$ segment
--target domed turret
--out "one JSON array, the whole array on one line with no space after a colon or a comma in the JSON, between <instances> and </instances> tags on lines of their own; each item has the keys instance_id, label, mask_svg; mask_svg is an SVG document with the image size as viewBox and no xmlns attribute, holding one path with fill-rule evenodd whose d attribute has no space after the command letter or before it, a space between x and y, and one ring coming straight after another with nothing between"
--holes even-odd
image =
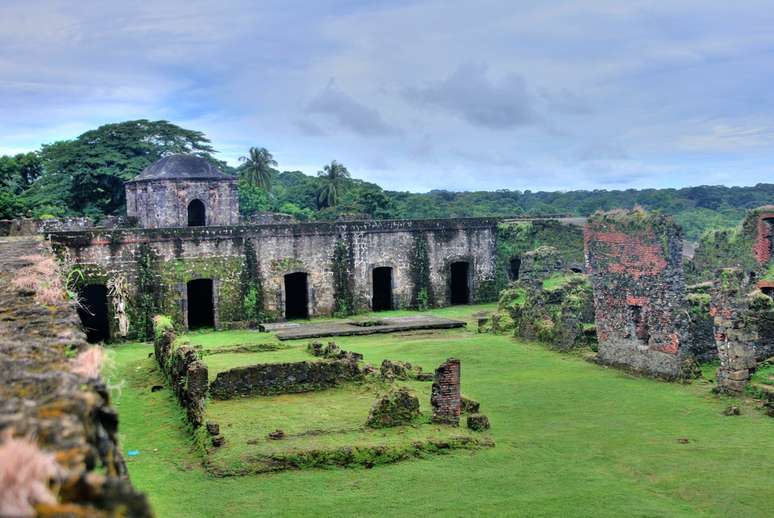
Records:
<instances>
[{"instance_id":1,"label":"domed turret","mask_svg":"<svg viewBox=\"0 0 774 518\"><path fill-rule=\"evenodd\" d=\"M125 184L127 207L127 216L136 218L140 226L147 228L197 226L216 226L231 225L239 223L239 213L236 178L225 173L206 159L198 156L181 154L164 157L147 167L135 178Z\"/></svg>"}]
</instances>

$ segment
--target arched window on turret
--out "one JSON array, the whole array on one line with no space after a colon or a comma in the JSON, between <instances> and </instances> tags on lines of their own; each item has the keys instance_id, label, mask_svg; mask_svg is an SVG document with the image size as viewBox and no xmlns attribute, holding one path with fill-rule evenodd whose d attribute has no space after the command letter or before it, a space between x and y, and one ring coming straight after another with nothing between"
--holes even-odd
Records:
<instances>
[{"instance_id":1,"label":"arched window on turret","mask_svg":"<svg viewBox=\"0 0 774 518\"><path fill-rule=\"evenodd\" d=\"M206 226L206 213L204 203L198 199L194 199L189 203L188 208L188 226Z\"/></svg>"}]
</instances>

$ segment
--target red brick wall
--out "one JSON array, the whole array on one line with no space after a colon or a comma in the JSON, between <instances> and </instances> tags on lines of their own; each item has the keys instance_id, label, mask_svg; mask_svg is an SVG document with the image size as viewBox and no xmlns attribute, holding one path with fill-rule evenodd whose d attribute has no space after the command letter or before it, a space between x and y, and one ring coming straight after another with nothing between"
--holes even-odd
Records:
<instances>
[{"instance_id":1,"label":"red brick wall","mask_svg":"<svg viewBox=\"0 0 774 518\"><path fill-rule=\"evenodd\" d=\"M461 412L460 371L460 361L454 358L450 358L436 369L434 382L432 388L431 402L433 411L433 422L458 425Z\"/></svg>"}]
</instances>

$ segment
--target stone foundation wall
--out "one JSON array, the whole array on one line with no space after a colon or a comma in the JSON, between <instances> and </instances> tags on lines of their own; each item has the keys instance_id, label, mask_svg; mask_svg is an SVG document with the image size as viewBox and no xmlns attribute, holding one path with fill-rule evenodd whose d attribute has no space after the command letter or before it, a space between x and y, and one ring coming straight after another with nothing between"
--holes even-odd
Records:
<instances>
[{"instance_id":1,"label":"stone foundation wall","mask_svg":"<svg viewBox=\"0 0 774 518\"><path fill-rule=\"evenodd\" d=\"M597 214L590 218L585 231L586 256L594 294L595 320L599 346L598 359L603 362L670 379L680 376L687 333L685 317L685 292L682 263L682 231L670 218L635 210Z\"/></svg>"},{"instance_id":2,"label":"stone foundation wall","mask_svg":"<svg viewBox=\"0 0 774 518\"><path fill-rule=\"evenodd\" d=\"M205 408L208 390L208 370L206 365L200 361L196 351L189 346L173 347L175 336L174 331L168 330L159 335L154 342L155 356L160 367L164 373L186 414L189 423L195 428L201 426L204 420Z\"/></svg>"},{"instance_id":3,"label":"stone foundation wall","mask_svg":"<svg viewBox=\"0 0 774 518\"><path fill-rule=\"evenodd\" d=\"M307 392L333 387L342 382L360 380L363 375L356 361L351 358L335 360L270 364L260 364L236 368L218 373L215 379L210 386L210 392L213 398L221 400L252 396Z\"/></svg>"},{"instance_id":4,"label":"stone foundation wall","mask_svg":"<svg viewBox=\"0 0 774 518\"><path fill-rule=\"evenodd\" d=\"M34 263L33 257L51 258L40 242L31 239L0 241L0 449L6 441L32 439L42 455L52 455L58 469L49 480L39 480L43 488L50 488L54 502L35 506L35 513L48 516L151 516L152 512L144 495L135 490L130 482L118 442L118 416L111 404L109 391L96 373L79 369L72 358L88 348L74 308L62 293L49 293L45 305L36 301L37 288L15 289L13 284L16 274Z\"/></svg>"},{"instance_id":5,"label":"stone foundation wall","mask_svg":"<svg viewBox=\"0 0 774 518\"><path fill-rule=\"evenodd\" d=\"M461 412L461 401L460 378L461 372L459 359L450 358L436 369L435 376L431 391L432 421L437 423L458 425Z\"/></svg>"},{"instance_id":6,"label":"stone foundation wall","mask_svg":"<svg viewBox=\"0 0 774 518\"><path fill-rule=\"evenodd\" d=\"M411 307L415 283L412 252L418 239L425 239L429 262L430 306L443 306L450 302L450 264L456 261L469 261L471 302L494 300L495 252L495 219L458 219L452 220L391 221L374 221L343 223L314 223L219 227L195 227L160 229L122 229L50 233L57 253L69 255L84 273L83 284L103 284L118 278L124 279L130 288L129 298L126 302L131 335L138 335L138 297L135 288L140 282L140 263L144 253L149 255L149 269L153 277L149 284L158 294L158 303L153 312L168 314L186 327L187 317L186 283L193 279L212 278L216 294L215 321L222 327L244 320L244 314L240 276L245 260L245 241L250 240L255 248L262 293L263 308L270 317L284 317L285 298L284 275L302 271L308 274L309 316L332 315L336 308L335 276L342 271L352 297L352 311L370 310L373 290L372 272L375 267L392 267L392 300L394 308ZM334 256L337 243L343 243L346 253L338 263Z\"/></svg>"}]
</instances>

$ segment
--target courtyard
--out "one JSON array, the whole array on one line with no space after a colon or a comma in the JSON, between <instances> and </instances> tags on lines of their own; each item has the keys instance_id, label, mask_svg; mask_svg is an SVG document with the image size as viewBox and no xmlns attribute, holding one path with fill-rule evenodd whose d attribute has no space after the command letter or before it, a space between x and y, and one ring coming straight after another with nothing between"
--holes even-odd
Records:
<instances>
[{"instance_id":1,"label":"courtyard","mask_svg":"<svg viewBox=\"0 0 774 518\"><path fill-rule=\"evenodd\" d=\"M562 355L540 344L524 342L509 336L476 333L476 313L494 310L494 305L453 306L425 313L469 322L467 328L334 338L341 348L363 354L364 361L377 366L384 359L408 361L430 371L451 356L462 360L461 393L480 402L493 427L488 433L495 447L455 450L392 463L363 467L328 467L239 476L216 476L202 464L205 457L187 429L179 406L168 387L152 392L153 385L167 385L151 356L152 345L145 343L121 344L111 349L112 365L105 374L114 388L115 403L121 417L120 438L134 486L147 494L159 516L207 516L420 515L504 515L547 516L583 514L597 516L768 516L774 503L774 452L770 449L774 423L748 399L713 396L711 382L705 379L686 385L638 377L588 362L583 351ZM309 420L307 428L346 428L363 419L372 395L358 399L359 387L348 385L326 391L261 398L246 406L244 401L210 401L207 414L218 415L229 445L214 459L227 464L239 459L251 438L261 437L280 424L292 432L293 424ZM278 342L271 334L248 331L198 332L179 337L206 349ZM299 359L308 340L282 342L289 347L273 351L204 355L204 360L216 370L256 358ZM723 410L731 404L741 407L741 416L723 416ZM343 442L364 440L347 431L334 439ZM420 396L429 391L429 383L411 382ZM415 314L409 311L379 312L379 317ZM423 414L430 412L425 398L420 398Z\"/></svg>"}]
</instances>

